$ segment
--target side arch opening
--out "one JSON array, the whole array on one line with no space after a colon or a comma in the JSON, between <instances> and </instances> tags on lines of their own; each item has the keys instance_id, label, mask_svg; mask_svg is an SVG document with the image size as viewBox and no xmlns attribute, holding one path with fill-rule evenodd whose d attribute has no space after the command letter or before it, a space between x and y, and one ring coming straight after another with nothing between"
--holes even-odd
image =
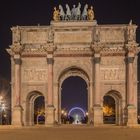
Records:
<instances>
[{"instance_id":1,"label":"side arch opening","mask_svg":"<svg viewBox=\"0 0 140 140\"><path fill-rule=\"evenodd\" d=\"M45 124L45 98L41 92L35 91L33 91L29 93L27 97L26 106L26 124L32 126L32 125L41 124Z\"/></svg>"},{"instance_id":2,"label":"side arch opening","mask_svg":"<svg viewBox=\"0 0 140 140\"><path fill-rule=\"evenodd\" d=\"M105 95L103 98L103 120L104 124L113 124L120 125L122 122L122 98L119 92L113 90L111 91L110 91L106 94Z\"/></svg>"}]
</instances>

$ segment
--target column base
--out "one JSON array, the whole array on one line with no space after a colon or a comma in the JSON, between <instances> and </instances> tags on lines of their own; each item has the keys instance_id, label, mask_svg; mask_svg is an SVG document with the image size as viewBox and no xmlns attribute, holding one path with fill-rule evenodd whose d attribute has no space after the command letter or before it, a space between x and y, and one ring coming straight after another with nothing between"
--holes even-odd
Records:
<instances>
[{"instance_id":1,"label":"column base","mask_svg":"<svg viewBox=\"0 0 140 140\"><path fill-rule=\"evenodd\" d=\"M88 121L87 124L93 125L94 119L94 115L93 108L90 108L88 117Z\"/></svg>"},{"instance_id":2,"label":"column base","mask_svg":"<svg viewBox=\"0 0 140 140\"><path fill-rule=\"evenodd\" d=\"M47 106L46 115L46 119L45 124L48 125L54 125L55 121L55 111L54 113L55 109L54 106Z\"/></svg>"},{"instance_id":3,"label":"column base","mask_svg":"<svg viewBox=\"0 0 140 140\"><path fill-rule=\"evenodd\" d=\"M23 126L22 115L23 108L19 105L20 106L16 106L13 108L12 115L12 125L17 126Z\"/></svg>"},{"instance_id":4,"label":"column base","mask_svg":"<svg viewBox=\"0 0 140 140\"><path fill-rule=\"evenodd\" d=\"M127 125L128 126L136 126L138 124L137 121L137 110L135 106L131 105L130 104L127 108L128 114L127 118L128 116Z\"/></svg>"},{"instance_id":5,"label":"column base","mask_svg":"<svg viewBox=\"0 0 140 140\"><path fill-rule=\"evenodd\" d=\"M104 125L103 124L103 111L101 106L99 105L95 105L94 108L94 122L93 120L94 126Z\"/></svg>"}]
</instances>

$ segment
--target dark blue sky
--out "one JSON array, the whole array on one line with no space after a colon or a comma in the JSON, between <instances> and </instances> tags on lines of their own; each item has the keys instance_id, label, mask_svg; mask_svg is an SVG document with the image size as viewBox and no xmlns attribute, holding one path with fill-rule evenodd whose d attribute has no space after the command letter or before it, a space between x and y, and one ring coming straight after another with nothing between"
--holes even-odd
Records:
<instances>
[{"instance_id":1,"label":"dark blue sky","mask_svg":"<svg viewBox=\"0 0 140 140\"><path fill-rule=\"evenodd\" d=\"M0 76L2 76L5 78L10 79L10 58L8 54L6 53L5 48L8 48L11 43L11 39L12 37L10 29L10 27L18 25L38 25L36 24L45 25L49 25L50 22L52 18L52 15L53 7L61 4L64 6L67 2L71 8L73 4L78 4L80 1L83 7L87 2L89 5L93 5L95 13L96 21L97 19L98 24L125 24L129 23L130 19L132 19L134 23L140 26L140 9L139 0L86 0L55 0L57 1L51 0L26 0L22 1L18 0L1 0L0 7ZM140 41L140 31L138 28L137 33L137 39L139 43Z\"/></svg>"},{"instance_id":2,"label":"dark blue sky","mask_svg":"<svg viewBox=\"0 0 140 140\"><path fill-rule=\"evenodd\" d=\"M61 88L62 88L61 97L61 108L64 109L69 110L74 107L80 107L84 109L84 110L88 110L88 96L87 85L85 81L81 78L77 76L72 76L74 77L70 77L65 80L64 81Z\"/></svg>"}]
</instances>

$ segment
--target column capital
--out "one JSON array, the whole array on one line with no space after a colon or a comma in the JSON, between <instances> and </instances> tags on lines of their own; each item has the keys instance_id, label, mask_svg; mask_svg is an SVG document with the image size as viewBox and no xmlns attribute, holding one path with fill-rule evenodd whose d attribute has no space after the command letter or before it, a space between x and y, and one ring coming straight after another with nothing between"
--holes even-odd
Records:
<instances>
[{"instance_id":1,"label":"column capital","mask_svg":"<svg viewBox=\"0 0 140 140\"><path fill-rule=\"evenodd\" d=\"M24 49L24 47L19 43L14 43L11 48L11 49L14 53L15 54L21 54Z\"/></svg>"},{"instance_id":2,"label":"column capital","mask_svg":"<svg viewBox=\"0 0 140 140\"><path fill-rule=\"evenodd\" d=\"M100 54L101 51L103 47L103 44L99 43L96 43L91 45L91 49L93 50L95 54Z\"/></svg>"},{"instance_id":3,"label":"column capital","mask_svg":"<svg viewBox=\"0 0 140 140\"><path fill-rule=\"evenodd\" d=\"M56 50L56 46L52 43L48 43L44 46L44 50L48 53L46 54L54 54L52 53Z\"/></svg>"},{"instance_id":4,"label":"column capital","mask_svg":"<svg viewBox=\"0 0 140 140\"><path fill-rule=\"evenodd\" d=\"M130 53L134 55L136 54L138 45L137 43L132 43L134 42L125 44L125 48L127 53L129 54Z\"/></svg>"}]
</instances>

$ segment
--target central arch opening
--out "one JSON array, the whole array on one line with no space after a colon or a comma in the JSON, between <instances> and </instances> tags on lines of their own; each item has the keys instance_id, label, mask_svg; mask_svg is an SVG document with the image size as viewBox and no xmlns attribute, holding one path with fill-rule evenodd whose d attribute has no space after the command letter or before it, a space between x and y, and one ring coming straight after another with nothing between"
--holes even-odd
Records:
<instances>
[{"instance_id":1,"label":"central arch opening","mask_svg":"<svg viewBox=\"0 0 140 140\"><path fill-rule=\"evenodd\" d=\"M88 95L87 84L84 79L79 76L71 76L67 78L63 81L63 82L61 86L62 90L61 91L61 123L66 124L80 124L87 123L88 119Z\"/></svg>"}]
</instances>

